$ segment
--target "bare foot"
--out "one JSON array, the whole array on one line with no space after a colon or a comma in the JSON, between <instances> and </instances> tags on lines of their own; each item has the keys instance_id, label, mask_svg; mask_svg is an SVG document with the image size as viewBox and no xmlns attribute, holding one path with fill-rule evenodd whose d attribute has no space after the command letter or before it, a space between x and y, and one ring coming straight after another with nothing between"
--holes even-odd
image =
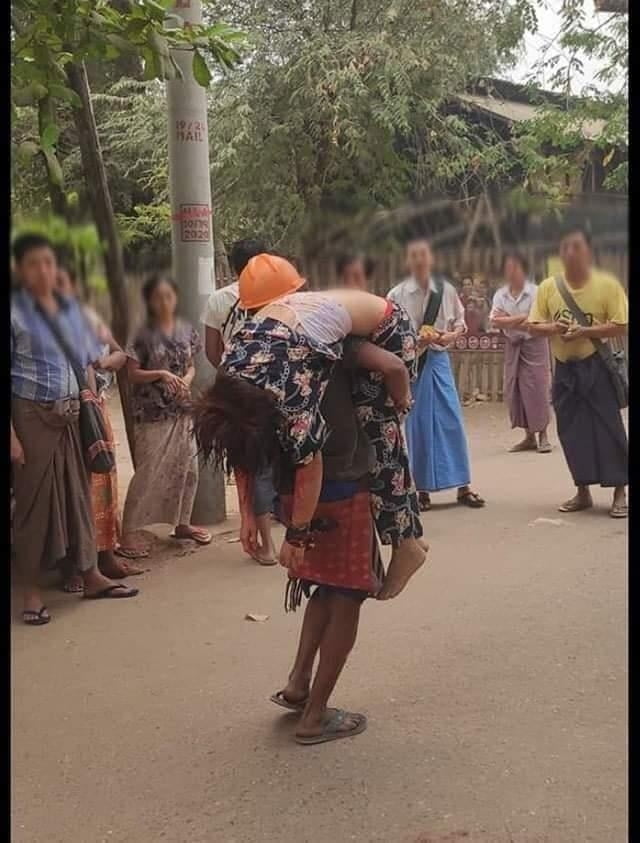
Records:
<instances>
[{"instance_id":1,"label":"bare foot","mask_svg":"<svg viewBox=\"0 0 640 843\"><path fill-rule=\"evenodd\" d=\"M298 744L312 745L349 737L359 734L365 730L367 725L367 718L362 714L329 707L320 717L311 717L305 712L295 732L295 739Z\"/></svg>"},{"instance_id":2,"label":"bare foot","mask_svg":"<svg viewBox=\"0 0 640 843\"><path fill-rule=\"evenodd\" d=\"M400 594L407 584L409 580L422 566L426 559L426 552L416 539L406 539L393 552L383 587L376 597L380 600L392 599Z\"/></svg>"},{"instance_id":3,"label":"bare foot","mask_svg":"<svg viewBox=\"0 0 640 843\"><path fill-rule=\"evenodd\" d=\"M210 533L203 528L190 525L179 525L175 527L173 535L176 539L189 539L203 545L211 543L212 537Z\"/></svg>"}]
</instances>

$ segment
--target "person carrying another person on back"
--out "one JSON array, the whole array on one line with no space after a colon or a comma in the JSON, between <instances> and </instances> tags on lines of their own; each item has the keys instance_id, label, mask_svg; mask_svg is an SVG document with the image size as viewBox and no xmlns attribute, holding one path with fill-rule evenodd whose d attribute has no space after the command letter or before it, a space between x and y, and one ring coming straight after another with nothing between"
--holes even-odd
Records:
<instances>
[{"instance_id":1,"label":"person carrying another person on back","mask_svg":"<svg viewBox=\"0 0 640 843\"><path fill-rule=\"evenodd\" d=\"M555 364L552 394L559 439L576 488L575 496L558 507L561 512L570 513L593 507L590 485L614 489L610 513L613 518L627 518L626 487L628 483L628 441L620 410L627 405L626 373L622 375L607 340L625 337L628 331L628 301L622 286L612 275L594 268L590 236L579 226L567 230L560 242L560 256L564 272L540 283L527 327L534 336L549 337Z\"/></svg>"},{"instance_id":2,"label":"person carrying another person on back","mask_svg":"<svg viewBox=\"0 0 640 843\"><path fill-rule=\"evenodd\" d=\"M240 304L253 314L232 339L222 363L222 369L203 403L212 406L205 438L217 458L245 468L248 460L255 471L255 460L234 448L238 428L251 428L262 409L276 427L283 447L296 465L296 489L303 489L313 513L322 481L322 447L328 432L319 408L335 363L341 356L343 340L350 335L360 336L392 354L386 372L365 372L358 379L355 400L362 425L377 454L371 480L372 496L377 529L382 542L394 547L386 584L380 595L383 600L397 595L425 560L426 546L418 541L422 531L398 415L410 406L410 380L415 362L415 336L405 313L393 304L370 294L354 290L337 290L320 293L297 293L305 283L292 264L276 256L263 254L252 259L239 278ZM281 561L303 555L286 541L281 552ZM240 389L240 380L254 389ZM232 402L228 397L237 392L239 400ZM277 403L271 408L274 395Z\"/></svg>"},{"instance_id":3,"label":"person carrying another person on back","mask_svg":"<svg viewBox=\"0 0 640 843\"><path fill-rule=\"evenodd\" d=\"M448 351L466 330L463 307L453 285L442 278L434 278L431 271L433 260L430 244L427 238L417 238L407 245L407 261L411 276L392 289L388 296L408 313L418 337L418 348L423 353L418 364L419 372L414 389L414 405L405 422L411 471L419 492L420 510L431 510L431 492L457 488L457 503L474 508L484 507L485 502L470 486L470 465L462 411Z\"/></svg>"},{"instance_id":4,"label":"person carrying another person on back","mask_svg":"<svg viewBox=\"0 0 640 843\"><path fill-rule=\"evenodd\" d=\"M12 484L15 496L14 531L14 549L17 562L24 579L24 622L29 625L46 625L51 618L43 602L38 580L41 568L53 568L63 560L71 561L82 577L84 597L90 599L136 597L138 590L112 580L100 572L96 563L96 541L88 476L79 428L80 388L78 370L84 368L88 385L95 386L91 365L102 358L102 350L75 298L61 295L57 290L57 259L51 243L42 235L25 233L14 240L13 254L20 285L11 300L11 439ZM66 347L74 351L77 359L71 360Z\"/></svg>"},{"instance_id":5,"label":"person carrying another person on back","mask_svg":"<svg viewBox=\"0 0 640 843\"><path fill-rule=\"evenodd\" d=\"M225 347L246 317L245 311L239 305L238 281L214 291L209 298L203 318L205 329L205 353L210 363L217 369L220 365ZM264 465L255 476L253 486L253 498L251 502L242 502L241 508L250 504L255 517L259 542L258 548L250 554L260 565L276 565L276 551L272 536L271 517L274 508L275 490L273 486L272 471L270 466ZM232 268L237 278L252 257L266 252L267 248L263 241L252 239L246 239L234 242L229 256ZM238 488L239 495L243 490L242 486Z\"/></svg>"},{"instance_id":6,"label":"person carrying another person on back","mask_svg":"<svg viewBox=\"0 0 640 843\"><path fill-rule=\"evenodd\" d=\"M525 257L516 252L506 253L503 262L502 271L506 283L495 293L490 318L492 325L501 330L505 338L504 365L504 396L509 409L512 428L522 428L525 432L525 438L511 448L510 453L535 450L546 455L552 450L547 433L550 417L550 360L548 339L542 336L532 336L526 327L537 290L536 285L527 279L528 265Z\"/></svg>"}]
</instances>

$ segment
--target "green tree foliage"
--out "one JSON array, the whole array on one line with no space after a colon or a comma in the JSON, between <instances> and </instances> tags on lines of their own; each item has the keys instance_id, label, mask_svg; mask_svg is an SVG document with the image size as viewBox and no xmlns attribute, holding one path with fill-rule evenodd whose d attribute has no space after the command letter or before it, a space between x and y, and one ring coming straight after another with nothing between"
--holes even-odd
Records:
<instances>
[{"instance_id":1,"label":"green tree foliage","mask_svg":"<svg viewBox=\"0 0 640 843\"><path fill-rule=\"evenodd\" d=\"M493 73L510 64L525 30L536 25L530 3L505 0L434 0L428 4L411 0L338 0L314 3L254 0L240 3L214 2L210 12L251 33L254 51L240 72L212 89L215 115L211 121L216 199L222 209L226 237L249 231L266 231L277 244L303 248L308 255L326 248L339 237L345 223L381 207L389 207L409 196L436 193L459 195L476 191L487 179L494 179L510 167L506 146L472 129L465 121L442 110L447 99L480 75Z\"/></svg>"},{"instance_id":2,"label":"green tree foliage","mask_svg":"<svg viewBox=\"0 0 640 843\"><path fill-rule=\"evenodd\" d=\"M126 4L115 4L107 0L14 0L12 7L12 81L11 96L14 119L18 117L17 109L30 106L37 108L44 100L80 108L78 96L69 86L66 68L70 63L97 62L112 62L124 54L133 53L143 58L145 79L174 79L180 71L170 52L171 47L192 49L197 80L207 85L211 74L202 72L208 55L219 68L231 68L240 60L236 47L241 35L222 24L181 27L166 12L172 4L169 0L133 0ZM17 151L23 161L40 155L46 164L50 181L57 185L62 185L63 173L56 154L60 131L55 107L50 110L50 119L41 124L37 136L23 139Z\"/></svg>"},{"instance_id":3,"label":"green tree foliage","mask_svg":"<svg viewBox=\"0 0 640 843\"><path fill-rule=\"evenodd\" d=\"M573 186L580 178L588 161L596 157L605 170L604 188L627 193L628 113L628 17L623 14L600 14L590 21L586 11L591 9L591 0L563 0L558 34L539 57L531 82L545 81L545 86L561 93L560 101L541 103L537 117L521 127L517 141L517 150L523 161L526 174L524 188L546 196L556 204L570 194ZM588 85L578 90L578 83L587 61L596 63L600 69Z\"/></svg>"}]
</instances>

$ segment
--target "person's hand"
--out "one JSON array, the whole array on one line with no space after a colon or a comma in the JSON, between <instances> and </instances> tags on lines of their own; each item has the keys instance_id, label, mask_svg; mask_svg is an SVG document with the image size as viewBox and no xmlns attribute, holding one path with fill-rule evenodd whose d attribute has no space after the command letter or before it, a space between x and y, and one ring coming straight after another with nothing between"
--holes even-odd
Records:
<instances>
[{"instance_id":1,"label":"person's hand","mask_svg":"<svg viewBox=\"0 0 640 843\"><path fill-rule=\"evenodd\" d=\"M422 351L428 347L433 344L439 344L441 341L441 332L427 335L419 335L417 339L417 344L418 350Z\"/></svg>"},{"instance_id":2,"label":"person's hand","mask_svg":"<svg viewBox=\"0 0 640 843\"><path fill-rule=\"evenodd\" d=\"M11 435L11 462L17 465L25 465L25 457L23 448L21 443L17 436Z\"/></svg>"},{"instance_id":3,"label":"person's hand","mask_svg":"<svg viewBox=\"0 0 640 843\"><path fill-rule=\"evenodd\" d=\"M184 393L186 387L184 381L178 376L168 371L164 371L161 377L162 384L163 382L172 395L178 395Z\"/></svg>"},{"instance_id":4,"label":"person's hand","mask_svg":"<svg viewBox=\"0 0 640 843\"><path fill-rule=\"evenodd\" d=\"M251 513L242 516L241 520L240 539L243 549L248 555L254 555L258 550L258 536L257 523L254 515Z\"/></svg>"},{"instance_id":5,"label":"person's hand","mask_svg":"<svg viewBox=\"0 0 640 843\"><path fill-rule=\"evenodd\" d=\"M401 366L395 367L385 378L385 386L397 412L400 414L407 412L410 408L412 404L409 373L405 365L401 363Z\"/></svg>"},{"instance_id":6,"label":"person's hand","mask_svg":"<svg viewBox=\"0 0 640 843\"><path fill-rule=\"evenodd\" d=\"M577 324L573 324L562 334L561 339L565 342L569 342L584 338L587 336L586 332L586 328Z\"/></svg>"},{"instance_id":7,"label":"person's hand","mask_svg":"<svg viewBox=\"0 0 640 843\"><path fill-rule=\"evenodd\" d=\"M279 555L279 560L280 564L288 569L294 574L302 563L304 559L305 548L291 545L285 540L282 545Z\"/></svg>"},{"instance_id":8,"label":"person's hand","mask_svg":"<svg viewBox=\"0 0 640 843\"><path fill-rule=\"evenodd\" d=\"M444 332L439 336L438 344L448 348L454 345L459 335L455 332Z\"/></svg>"}]
</instances>

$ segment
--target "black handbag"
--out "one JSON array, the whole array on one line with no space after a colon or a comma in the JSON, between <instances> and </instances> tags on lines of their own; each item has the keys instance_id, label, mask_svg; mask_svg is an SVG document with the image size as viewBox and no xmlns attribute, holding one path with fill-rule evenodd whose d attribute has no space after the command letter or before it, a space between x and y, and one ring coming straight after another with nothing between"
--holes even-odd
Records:
<instances>
[{"instance_id":1,"label":"black handbag","mask_svg":"<svg viewBox=\"0 0 640 843\"><path fill-rule=\"evenodd\" d=\"M629 390L627 363L624 351L612 351L608 343L604 342L598 338L590 338L597 352L607 368L615 391L618 405L620 409L628 408ZM561 277L556 277L556 286L565 303L578 323L583 327L590 327L589 321L573 297L564 281Z\"/></svg>"},{"instance_id":2,"label":"black handbag","mask_svg":"<svg viewBox=\"0 0 640 843\"><path fill-rule=\"evenodd\" d=\"M432 327L436 320L439 313L442 301L444 289L444 280L441 279L436 282L436 289L431 293L423 316L422 325ZM420 374L426 362L429 350L427 347L418 359L418 374Z\"/></svg>"},{"instance_id":3,"label":"black handbag","mask_svg":"<svg viewBox=\"0 0 640 843\"><path fill-rule=\"evenodd\" d=\"M90 473L99 474L109 474L116 466L115 454L113 445L109 442L103 417L97 398L88 385L84 369L79 363L73 352L56 324L42 308L37 307L46 322L59 346L68 360L78 382L80 407L79 414L79 430L87 468Z\"/></svg>"}]
</instances>

